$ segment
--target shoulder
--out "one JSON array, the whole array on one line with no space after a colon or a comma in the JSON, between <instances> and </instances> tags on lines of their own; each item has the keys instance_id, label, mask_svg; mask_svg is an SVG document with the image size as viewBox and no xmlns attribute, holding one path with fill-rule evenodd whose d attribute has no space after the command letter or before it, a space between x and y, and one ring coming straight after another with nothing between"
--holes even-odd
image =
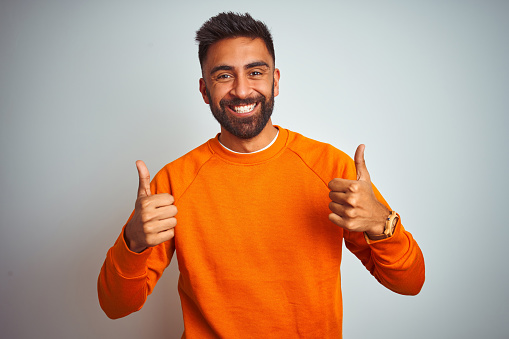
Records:
<instances>
[{"instance_id":1,"label":"shoulder","mask_svg":"<svg viewBox=\"0 0 509 339\"><path fill-rule=\"evenodd\" d=\"M165 166L168 170L176 170L174 169L182 170L193 171L200 167L212 157L213 153L209 146L209 141L199 146L177 159L173 161Z\"/></svg>"},{"instance_id":2,"label":"shoulder","mask_svg":"<svg viewBox=\"0 0 509 339\"><path fill-rule=\"evenodd\" d=\"M329 180L336 177L355 179L355 168L354 163L351 157L339 149L329 144L312 139L295 132L289 131L288 149L296 154L301 160L324 180Z\"/></svg>"},{"instance_id":3,"label":"shoulder","mask_svg":"<svg viewBox=\"0 0 509 339\"><path fill-rule=\"evenodd\" d=\"M175 195L190 185L199 172L201 168L213 155L207 142L206 142L180 157L164 166L156 175L153 181L156 187L156 193L171 193ZM175 200L179 197L175 196Z\"/></svg>"}]
</instances>

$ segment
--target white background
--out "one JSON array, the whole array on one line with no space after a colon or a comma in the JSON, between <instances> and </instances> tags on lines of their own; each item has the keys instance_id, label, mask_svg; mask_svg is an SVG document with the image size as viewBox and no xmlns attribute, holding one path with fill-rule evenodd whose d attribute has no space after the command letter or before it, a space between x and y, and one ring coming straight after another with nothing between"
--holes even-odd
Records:
<instances>
[{"instance_id":1,"label":"white background","mask_svg":"<svg viewBox=\"0 0 509 339\"><path fill-rule=\"evenodd\" d=\"M112 245L134 205L137 186L136 159L145 160L152 174L168 163L214 136L220 130L197 90L200 71L193 34L205 20L221 11L248 12L267 23L274 36L277 66L281 71L280 91L273 117L274 123L336 146L352 156L358 143L366 143L366 163L374 182L421 246L426 260L426 282L420 295L413 297L398 296L379 285L349 252L345 252L342 271L344 299L344 338L507 338L509 334L509 277L506 260L508 191L509 3L505 1L262 1L128 1L1 0L0 9L0 325L2 338L180 338L183 328L176 285L178 274L174 261L141 311L119 320L109 320L102 312L97 302L96 279L108 248Z\"/></svg>"}]
</instances>

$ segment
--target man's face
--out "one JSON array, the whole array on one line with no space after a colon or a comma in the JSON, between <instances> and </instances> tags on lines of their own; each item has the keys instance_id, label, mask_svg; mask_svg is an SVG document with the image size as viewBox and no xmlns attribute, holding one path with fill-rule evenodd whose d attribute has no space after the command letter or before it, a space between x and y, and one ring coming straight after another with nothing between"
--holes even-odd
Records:
<instances>
[{"instance_id":1,"label":"man's face","mask_svg":"<svg viewBox=\"0 0 509 339\"><path fill-rule=\"evenodd\" d=\"M269 120L272 113L274 102L274 97L279 94L279 70L274 68L273 60L267 49L263 40L241 37L221 40L211 45L203 64L203 77L200 81L200 91L205 102L210 105L211 111L224 130L239 138L248 139L255 137L261 132Z\"/></svg>"}]
</instances>

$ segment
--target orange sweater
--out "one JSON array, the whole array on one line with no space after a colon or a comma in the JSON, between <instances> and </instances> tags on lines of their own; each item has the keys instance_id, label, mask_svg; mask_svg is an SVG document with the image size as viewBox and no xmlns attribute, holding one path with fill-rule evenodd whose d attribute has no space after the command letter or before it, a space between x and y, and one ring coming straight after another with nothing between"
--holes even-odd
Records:
<instances>
[{"instance_id":1,"label":"orange sweater","mask_svg":"<svg viewBox=\"0 0 509 339\"><path fill-rule=\"evenodd\" d=\"M399 222L393 237L367 244L362 233L344 231L328 220L328 182L335 177L356 179L356 171L352 159L332 146L309 139L279 127L279 136L270 148L254 154L235 154L223 148L216 137L166 166L155 177L151 184L152 194L168 192L174 196L178 212L174 239L138 254L129 251L121 234L109 252L99 275L98 289L101 306L108 316L114 318L123 317L141 308L175 252L180 272L178 287L182 305L185 329L184 338L240 338L244 337L267 338L339 338L342 331L342 303L340 273L343 238L347 248L355 254L380 283L394 291L403 294L418 294L424 281L424 260L418 245ZM377 199L388 205L376 189Z\"/></svg>"}]
</instances>

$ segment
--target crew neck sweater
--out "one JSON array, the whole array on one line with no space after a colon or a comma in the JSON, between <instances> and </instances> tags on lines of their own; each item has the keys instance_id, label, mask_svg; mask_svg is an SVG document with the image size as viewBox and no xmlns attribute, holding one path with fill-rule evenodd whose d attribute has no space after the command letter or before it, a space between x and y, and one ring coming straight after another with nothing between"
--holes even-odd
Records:
<instances>
[{"instance_id":1,"label":"crew neck sweater","mask_svg":"<svg viewBox=\"0 0 509 339\"><path fill-rule=\"evenodd\" d=\"M98 287L100 303L107 315L113 318L123 317L141 308L175 253L180 273L178 285L185 327L182 338L340 338L342 334L342 301L340 268L343 240L348 249L357 256L371 274L386 287L401 294L417 294L424 282L424 260L416 242L399 221L391 238L367 243L362 233L345 231L328 220L329 195L328 182L334 178L356 179L355 164L349 156L330 145L309 139L297 133L278 127L279 135L270 147L260 152L248 154L233 153L223 147L216 137L169 164L156 174L151 184L152 194L171 193L178 209L175 238L138 254L130 251L125 243L122 232L108 254L99 276ZM374 185L376 198L390 208Z\"/></svg>"}]
</instances>

